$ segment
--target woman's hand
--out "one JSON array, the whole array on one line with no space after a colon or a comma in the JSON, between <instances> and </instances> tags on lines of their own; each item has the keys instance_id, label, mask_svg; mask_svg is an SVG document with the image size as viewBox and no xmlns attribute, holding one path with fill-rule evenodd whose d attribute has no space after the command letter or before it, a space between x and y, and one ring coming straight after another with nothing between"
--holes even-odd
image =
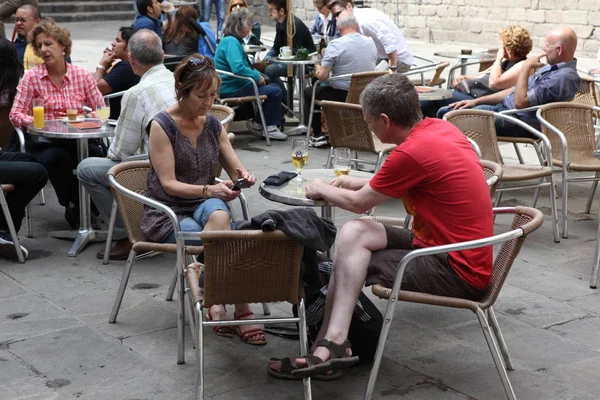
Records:
<instances>
[{"instance_id":1,"label":"woman's hand","mask_svg":"<svg viewBox=\"0 0 600 400\"><path fill-rule=\"evenodd\" d=\"M263 76L262 75L261 73L260 79L258 83L258 87L259 86L265 85L266 82Z\"/></svg>"},{"instance_id":2,"label":"woman's hand","mask_svg":"<svg viewBox=\"0 0 600 400\"><path fill-rule=\"evenodd\" d=\"M465 75L459 75L459 76L455 78L452 82L452 85L453 87L457 87L461 82L467 78Z\"/></svg>"},{"instance_id":3,"label":"woman's hand","mask_svg":"<svg viewBox=\"0 0 600 400\"><path fill-rule=\"evenodd\" d=\"M239 191L232 191L231 188L235 184L230 180L213 185L209 185L207 189L208 198L217 198L227 202L231 201L237 198L241 192Z\"/></svg>"},{"instance_id":4,"label":"woman's hand","mask_svg":"<svg viewBox=\"0 0 600 400\"><path fill-rule=\"evenodd\" d=\"M251 173L245 170L240 168L236 168L236 170L238 174L238 179L242 178L246 179L246 187L250 187L254 185L256 183L256 179L254 175Z\"/></svg>"},{"instance_id":5,"label":"woman's hand","mask_svg":"<svg viewBox=\"0 0 600 400\"><path fill-rule=\"evenodd\" d=\"M476 106L477 104L475 100L463 100L458 102L452 103L448 105L448 108L458 110L456 109L472 108Z\"/></svg>"}]
</instances>

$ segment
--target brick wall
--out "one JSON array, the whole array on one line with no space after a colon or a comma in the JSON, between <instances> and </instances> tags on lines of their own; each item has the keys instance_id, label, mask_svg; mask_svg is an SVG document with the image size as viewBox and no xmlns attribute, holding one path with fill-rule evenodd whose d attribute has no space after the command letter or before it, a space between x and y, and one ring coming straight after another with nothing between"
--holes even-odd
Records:
<instances>
[{"instance_id":1,"label":"brick wall","mask_svg":"<svg viewBox=\"0 0 600 400\"><path fill-rule=\"evenodd\" d=\"M567 25L573 28L578 36L578 55L594 58L600 47L600 0L399 0L399 16L398 24L406 37L435 43L458 42L481 44L482 47L498 44L498 31L504 26L514 24L522 25L530 31L534 40L534 51L541 49L545 35L550 28L559 25ZM294 0L294 11L299 18L312 23L316 11L311 0ZM396 22L396 0L366 0L365 4L383 11ZM266 0L252 0L253 11L258 18L268 23Z\"/></svg>"}]
</instances>

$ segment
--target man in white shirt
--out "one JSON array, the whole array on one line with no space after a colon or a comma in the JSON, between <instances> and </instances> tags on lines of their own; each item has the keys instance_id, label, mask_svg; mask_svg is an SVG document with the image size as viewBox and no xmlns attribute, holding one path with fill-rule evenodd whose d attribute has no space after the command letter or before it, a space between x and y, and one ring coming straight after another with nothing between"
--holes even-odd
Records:
<instances>
[{"instance_id":1,"label":"man in white shirt","mask_svg":"<svg viewBox=\"0 0 600 400\"><path fill-rule=\"evenodd\" d=\"M163 64L164 54L161 40L156 33L144 28L134 34L128 42L130 64L135 74L141 77L140 82L128 90L123 96L121 106L121 114L117 122L115 134L106 158L90 157L81 162L77 169L77 176L88 192L105 221L109 221L113 199L109 183L105 176L109 169L124 159L137 153L148 154L148 136L146 129L154 116L176 102L174 90L175 81L172 72L166 69ZM109 259L118 260L126 259L131 247L123 221L118 216L114 226L114 237L117 241ZM101 260L104 256L104 251L100 251L97 255Z\"/></svg>"},{"instance_id":2,"label":"man in white shirt","mask_svg":"<svg viewBox=\"0 0 600 400\"><path fill-rule=\"evenodd\" d=\"M347 0L332 0L328 3L328 7L336 18L345 9L354 13L359 25L359 31L361 34L372 38L376 46L378 58L381 62L378 68L387 67L393 71L404 72L409 70L414 60L412 54L400 29L395 25L393 21L382 12L373 8L354 8L352 2Z\"/></svg>"}]
</instances>

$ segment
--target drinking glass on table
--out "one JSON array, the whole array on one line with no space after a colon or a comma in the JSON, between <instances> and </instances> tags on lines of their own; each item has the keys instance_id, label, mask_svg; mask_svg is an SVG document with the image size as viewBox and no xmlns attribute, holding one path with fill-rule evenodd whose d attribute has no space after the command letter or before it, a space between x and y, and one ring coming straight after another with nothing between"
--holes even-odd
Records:
<instances>
[{"instance_id":1,"label":"drinking glass on table","mask_svg":"<svg viewBox=\"0 0 600 400\"><path fill-rule=\"evenodd\" d=\"M102 122L104 128L107 119L109 118L110 114L110 107L108 106L103 105L99 104L96 108L96 112L98 117Z\"/></svg>"},{"instance_id":2,"label":"drinking glass on table","mask_svg":"<svg viewBox=\"0 0 600 400\"><path fill-rule=\"evenodd\" d=\"M291 158L294 166L298 175L292 180L299 183L303 181L302 175L302 170L305 166L308 158L308 143L307 139L301 138L296 138L298 139L293 139L292 144Z\"/></svg>"},{"instance_id":3,"label":"drinking glass on table","mask_svg":"<svg viewBox=\"0 0 600 400\"><path fill-rule=\"evenodd\" d=\"M349 175L350 171L350 165L351 161L350 150L349 148L335 148L334 151L334 155L333 164L334 172L336 176L345 175Z\"/></svg>"},{"instance_id":4,"label":"drinking glass on table","mask_svg":"<svg viewBox=\"0 0 600 400\"><path fill-rule=\"evenodd\" d=\"M34 121L33 119L34 128L40 129L44 129L44 106L43 99L39 98L35 98L37 99L33 99L33 103L32 110Z\"/></svg>"}]
</instances>

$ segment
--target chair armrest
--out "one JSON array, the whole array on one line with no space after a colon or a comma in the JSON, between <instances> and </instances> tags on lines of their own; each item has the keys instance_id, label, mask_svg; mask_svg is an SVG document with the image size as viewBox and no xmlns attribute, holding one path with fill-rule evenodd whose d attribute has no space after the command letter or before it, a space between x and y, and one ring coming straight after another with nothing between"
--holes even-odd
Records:
<instances>
[{"instance_id":1,"label":"chair armrest","mask_svg":"<svg viewBox=\"0 0 600 400\"><path fill-rule=\"evenodd\" d=\"M108 94L103 96L104 99L106 100L114 98L123 96L126 91L126 90L122 91L121 91Z\"/></svg>"},{"instance_id":2,"label":"chair armrest","mask_svg":"<svg viewBox=\"0 0 600 400\"><path fill-rule=\"evenodd\" d=\"M19 141L20 146L20 150L23 154L24 153L26 152L25 143L25 139L24 134L21 128L17 127L14 128L17 134Z\"/></svg>"},{"instance_id":3,"label":"chair armrest","mask_svg":"<svg viewBox=\"0 0 600 400\"><path fill-rule=\"evenodd\" d=\"M546 154L546 161L551 169L553 167L552 150L551 144L547 136L541 132L531 126L520 120L505 113L494 113L495 118L503 119L510 122L524 129L533 135L544 144L544 150ZM542 112L538 109L538 113Z\"/></svg>"},{"instance_id":4,"label":"chair armrest","mask_svg":"<svg viewBox=\"0 0 600 400\"><path fill-rule=\"evenodd\" d=\"M127 157L120 162L123 162L133 161L148 160L149 158L149 154L137 154L139 155L135 155Z\"/></svg>"}]
</instances>

